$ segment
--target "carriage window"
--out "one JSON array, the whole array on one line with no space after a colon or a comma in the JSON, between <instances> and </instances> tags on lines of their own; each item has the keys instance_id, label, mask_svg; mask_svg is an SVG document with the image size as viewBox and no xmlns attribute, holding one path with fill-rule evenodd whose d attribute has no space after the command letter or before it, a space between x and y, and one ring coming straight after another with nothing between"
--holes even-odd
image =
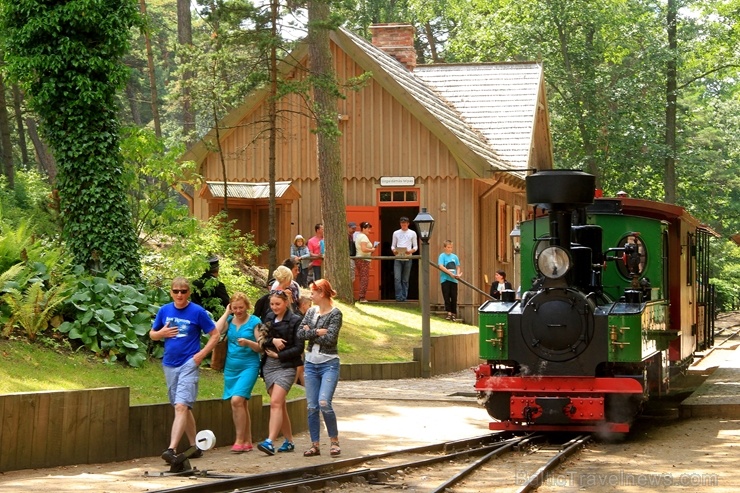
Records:
<instances>
[{"instance_id":1,"label":"carriage window","mask_svg":"<svg viewBox=\"0 0 740 493\"><path fill-rule=\"evenodd\" d=\"M640 277L644 273L647 260L647 253L644 241L639 236L633 235L625 235L618 241L618 246L625 248L623 257L623 261L616 261L617 268L621 275L629 280L635 277Z\"/></svg>"}]
</instances>

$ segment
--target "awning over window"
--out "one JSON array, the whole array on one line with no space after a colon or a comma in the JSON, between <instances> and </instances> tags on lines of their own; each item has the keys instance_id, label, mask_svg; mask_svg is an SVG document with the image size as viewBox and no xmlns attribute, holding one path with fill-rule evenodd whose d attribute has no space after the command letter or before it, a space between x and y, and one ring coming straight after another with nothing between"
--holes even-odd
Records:
<instances>
[{"instance_id":1,"label":"awning over window","mask_svg":"<svg viewBox=\"0 0 740 493\"><path fill-rule=\"evenodd\" d=\"M269 199L269 182L250 183L242 182L227 182L226 187L227 198L242 199ZM200 196L206 199L218 199L224 197L224 186L223 182L211 181L207 181L200 192ZM275 182L275 198L292 199L300 198L300 195L294 186L292 186L290 181L282 181L280 182Z\"/></svg>"}]
</instances>

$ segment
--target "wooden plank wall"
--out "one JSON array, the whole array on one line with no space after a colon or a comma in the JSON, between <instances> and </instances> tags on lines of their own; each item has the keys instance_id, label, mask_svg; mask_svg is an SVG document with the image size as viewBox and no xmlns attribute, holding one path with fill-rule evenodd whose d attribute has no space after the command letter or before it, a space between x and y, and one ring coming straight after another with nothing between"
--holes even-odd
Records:
<instances>
[{"instance_id":1,"label":"wooden plank wall","mask_svg":"<svg viewBox=\"0 0 740 493\"><path fill-rule=\"evenodd\" d=\"M42 468L76 464L104 463L159 455L167 445L174 413L172 406L168 404L129 406L129 389L122 387L73 391L18 393L0 396L0 472L33 468ZM235 438L230 402L221 400L197 401L194 410L199 430L211 429L216 437L216 446L229 446ZM261 396L255 395L250 400L253 438L256 442L268 435L269 404L263 404ZM288 408L294 432L298 433L307 430L307 414L305 398L289 400ZM179 450L187 448L187 439L183 438Z\"/></svg>"},{"instance_id":2,"label":"wooden plank wall","mask_svg":"<svg viewBox=\"0 0 740 493\"><path fill-rule=\"evenodd\" d=\"M128 414L129 388L108 388L102 389L56 392L23 393L0 396L0 420L2 424L0 439L0 471L122 460L127 452Z\"/></svg>"}]
</instances>

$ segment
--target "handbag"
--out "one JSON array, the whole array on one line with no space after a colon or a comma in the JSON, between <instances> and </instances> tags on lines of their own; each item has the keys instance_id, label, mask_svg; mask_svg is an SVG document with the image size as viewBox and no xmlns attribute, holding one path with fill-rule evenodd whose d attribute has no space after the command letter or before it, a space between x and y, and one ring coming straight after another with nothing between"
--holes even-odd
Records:
<instances>
[{"instance_id":1,"label":"handbag","mask_svg":"<svg viewBox=\"0 0 740 493\"><path fill-rule=\"evenodd\" d=\"M210 367L214 370L219 371L223 371L227 354L228 343L228 339L224 336L216 345L212 351Z\"/></svg>"},{"instance_id":2,"label":"handbag","mask_svg":"<svg viewBox=\"0 0 740 493\"><path fill-rule=\"evenodd\" d=\"M228 335L228 325L232 318L231 315L227 320L227 330L219 336L219 341L214 348L211 354L211 361L210 365L211 369L218 371L223 371L225 366L225 361L227 356L228 342L227 333Z\"/></svg>"}]
</instances>

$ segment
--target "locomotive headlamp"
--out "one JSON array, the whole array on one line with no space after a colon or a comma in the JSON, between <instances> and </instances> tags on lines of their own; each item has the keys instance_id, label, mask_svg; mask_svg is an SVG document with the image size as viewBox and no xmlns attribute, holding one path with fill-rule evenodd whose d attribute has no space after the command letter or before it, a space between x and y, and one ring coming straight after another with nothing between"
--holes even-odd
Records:
<instances>
[{"instance_id":1,"label":"locomotive headlamp","mask_svg":"<svg viewBox=\"0 0 740 493\"><path fill-rule=\"evenodd\" d=\"M571 259L569 254L564 248L557 246L550 246L541 251L537 258L537 266L540 273L550 279L557 279L562 277L571 269Z\"/></svg>"}]
</instances>

